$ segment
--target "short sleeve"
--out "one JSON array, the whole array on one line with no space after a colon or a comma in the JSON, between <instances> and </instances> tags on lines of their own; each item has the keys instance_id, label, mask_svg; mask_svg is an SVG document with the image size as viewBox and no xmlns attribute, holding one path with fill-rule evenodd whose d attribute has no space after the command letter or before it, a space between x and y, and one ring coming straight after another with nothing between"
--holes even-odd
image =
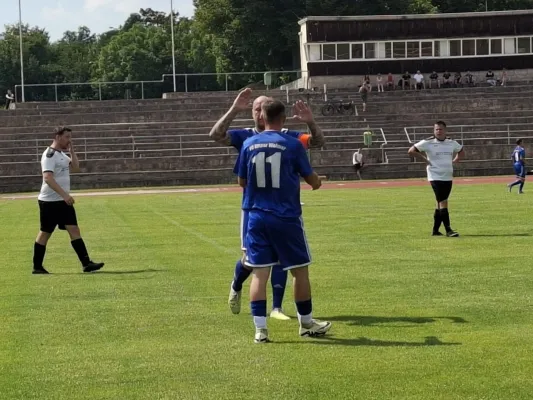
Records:
<instances>
[{"instance_id":1,"label":"short sleeve","mask_svg":"<svg viewBox=\"0 0 533 400\"><path fill-rule=\"evenodd\" d=\"M306 152L303 146L299 141L294 146L294 152L296 159L296 169L299 174L303 177L307 177L313 174L313 170L310 163Z\"/></svg>"},{"instance_id":2,"label":"short sleeve","mask_svg":"<svg viewBox=\"0 0 533 400\"><path fill-rule=\"evenodd\" d=\"M245 129L237 129L235 130L230 130L229 129L228 134L230 138L230 145L239 151L242 149L244 142L247 138L252 136L251 132L249 130Z\"/></svg>"},{"instance_id":3,"label":"short sleeve","mask_svg":"<svg viewBox=\"0 0 533 400\"><path fill-rule=\"evenodd\" d=\"M54 156L50 157L49 158L46 154L42 156L41 163L41 168L43 173L46 172L52 172L52 174L55 170L55 163Z\"/></svg>"},{"instance_id":4,"label":"short sleeve","mask_svg":"<svg viewBox=\"0 0 533 400\"><path fill-rule=\"evenodd\" d=\"M460 152L463 148L463 145L462 145L456 141L452 142L454 143L454 152L456 153Z\"/></svg>"},{"instance_id":5,"label":"short sleeve","mask_svg":"<svg viewBox=\"0 0 533 400\"><path fill-rule=\"evenodd\" d=\"M429 143L425 140L421 140L413 146L421 152L427 152L428 148L427 144Z\"/></svg>"}]
</instances>

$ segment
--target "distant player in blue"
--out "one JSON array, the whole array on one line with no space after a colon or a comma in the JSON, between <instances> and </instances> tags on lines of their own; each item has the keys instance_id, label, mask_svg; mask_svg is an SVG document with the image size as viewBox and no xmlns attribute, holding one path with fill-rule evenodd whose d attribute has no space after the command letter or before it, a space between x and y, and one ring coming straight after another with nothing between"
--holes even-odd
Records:
<instances>
[{"instance_id":1,"label":"distant player in blue","mask_svg":"<svg viewBox=\"0 0 533 400\"><path fill-rule=\"evenodd\" d=\"M519 194L524 194L523 189L525 182L526 177L525 154L525 150L522 146L523 140L519 138L516 142L517 146L514 150L511 157L516 176L516 181L508 185L509 192L512 192L512 188L517 185L519 185Z\"/></svg>"},{"instance_id":2,"label":"distant player in blue","mask_svg":"<svg viewBox=\"0 0 533 400\"><path fill-rule=\"evenodd\" d=\"M261 105L270 98L265 96L261 96L255 99L252 105L252 116L256 127L251 128L228 130L231 124L239 112L249 110L252 93L251 89L246 89L240 92L229 111L215 124L210 133L210 137L216 141L227 146L233 146L239 153L245 140L265 130L264 122L261 117ZM306 104L300 101L295 104L293 111L295 119L307 124L310 134L297 131L284 130L285 134L299 139L306 149L310 147L322 147L324 143L324 137L322 131L315 122L312 112ZM241 298L242 286L251 273L251 269L243 265L243 260L239 260L236 264L233 279L230 286L230 292L228 302L231 312L239 315L241 308ZM272 273L273 307L270 316L275 319L284 320L291 319L282 311L282 305L287 279L287 272L280 268L275 268ZM244 239L246 233L248 218L248 210L243 207L241 218L241 248L245 253ZM234 172L238 173L236 164Z\"/></svg>"},{"instance_id":3,"label":"distant player in blue","mask_svg":"<svg viewBox=\"0 0 533 400\"><path fill-rule=\"evenodd\" d=\"M294 295L300 327L300 336L323 336L330 328L332 323L319 321L312 318L311 290L308 271L308 267L312 262L303 225L300 197L300 176L316 191L321 185L320 177L312 170L305 150L300 141L282 132L286 117L283 103L273 100L268 100L262 103L262 117L265 123L265 131L253 136L245 141L238 159L238 182L245 190L242 209L249 210L247 233L245 238L246 256L245 264L253 269L253 276L250 288L250 304L256 330L254 341L258 343L269 342L266 320L267 312L266 289L271 268L280 265L286 270L290 270L294 279Z\"/></svg>"}]
</instances>

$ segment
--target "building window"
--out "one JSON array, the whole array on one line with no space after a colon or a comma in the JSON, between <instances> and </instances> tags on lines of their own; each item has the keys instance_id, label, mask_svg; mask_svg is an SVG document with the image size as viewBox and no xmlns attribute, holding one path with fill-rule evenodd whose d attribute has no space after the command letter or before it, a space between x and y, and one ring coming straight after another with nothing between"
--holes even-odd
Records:
<instances>
[{"instance_id":1,"label":"building window","mask_svg":"<svg viewBox=\"0 0 533 400\"><path fill-rule=\"evenodd\" d=\"M385 45L385 58L392 58L392 43L390 42L386 42Z\"/></svg>"},{"instance_id":2,"label":"building window","mask_svg":"<svg viewBox=\"0 0 533 400\"><path fill-rule=\"evenodd\" d=\"M477 40L476 41L476 54L479 55L489 55L489 40L487 39L479 39Z\"/></svg>"},{"instance_id":3,"label":"building window","mask_svg":"<svg viewBox=\"0 0 533 400\"><path fill-rule=\"evenodd\" d=\"M378 49L377 58L382 59L392 58L392 47L391 42L379 42L378 45Z\"/></svg>"},{"instance_id":4,"label":"building window","mask_svg":"<svg viewBox=\"0 0 533 400\"><path fill-rule=\"evenodd\" d=\"M516 42L515 38L505 38L504 41L504 53L507 54L516 54Z\"/></svg>"},{"instance_id":5,"label":"building window","mask_svg":"<svg viewBox=\"0 0 533 400\"><path fill-rule=\"evenodd\" d=\"M309 61L317 61L321 60L321 46L318 44L312 44L308 46L309 57Z\"/></svg>"},{"instance_id":6,"label":"building window","mask_svg":"<svg viewBox=\"0 0 533 400\"><path fill-rule=\"evenodd\" d=\"M342 44L337 44L337 60L349 60L350 58L350 44L344 43Z\"/></svg>"},{"instance_id":7,"label":"building window","mask_svg":"<svg viewBox=\"0 0 533 400\"><path fill-rule=\"evenodd\" d=\"M476 53L476 44L475 40L469 39L467 40L463 40L462 43L462 55L465 56L474 56Z\"/></svg>"},{"instance_id":8,"label":"building window","mask_svg":"<svg viewBox=\"0 0 533 400\"><path fill-rule=\"evenodd\" d=\"M522 37L517 39L517 53L521 54L525 54L531 53L531 38L529 37Z\"/></svg>"},{"instance_id":9,"label":"building window","mask_svg":"<svg viewBox=\"0 0 533 400\"><path fill-rule=\"evenodd\" d=\"M365 59L372 59L376 58L376 43L365 43Z\"/></svg>"},{"instance_id":10,"label":"building window","mask_svg":"<svg viewBox=\"0 0 533 400\"><path fill-rule=\"evenodd\" d=\"M336 45L334 44L323 44L322 49L322 60L335 60L336 58Z\"/></svg>"},{"instance_id":11,"label":"building window","mask_svg":"<svg viewBox=\"0 0 533 400\"><path fill-rule=\"evenodd\" d=\"M407 42L407 57L410 58L419 58L420 56L420 42L416 41L410 41L412 42Z\"/></svg>"},{"instance_id":12,"label":"building window","mask_svg":"<svg viewBox=\"0 0 533 400\"><path fill-rule=\"evenodd\" d=\"M450 53L449 48L449 41L447 40L442 40L438 41L435 41L434 46L435 44L435 57L449 57Z\"/></svg>"},{"instance_id":13,"label":"building window","mask_svg":"<svg viewBox=\"0 0 533 400\"><path fill-rule=\"evenodd\" d=\"M449 43L449 56L454 57L462 56L461 55L461 40L450 40Z\"/></svg>"},{"instance_id":14,"label":"building window","mask_svg":"<svg viewBox=\"0 0 533 400\"><path fill-rule=\"evenodd\" d=\"M406 56L406 43L404 42L393 42L393 58L405 58Z\"/></svg>"},{"instance_id":15,"label":"building window","mask_svg":"<svg viewBox=\"0 0 533 400\"><path fill-rule=\"evenodd\" d=\"M355 43L353 44L352 45L352 59L362 59L363 57L363 45L360 43Z\"/></svg>"},{"instance_id":16,"label":"building window","mask_svg":"<svg viewBox=\"0 0 533 400\"><path fill-rule=\"evenodd\" d=\"M421 42L421 56L424 57L433 57L433 42L425 41L427 42Z\"/></svg>"},{"instance_id":17,"label":"building window","mask_svg":"<svg viewBox=\"0 0 533 400\"><path fill-rule=\"evenodd\" d=\"M491 54L502 54L502 39L491 39Z\"/></svg>"}]
</instances>

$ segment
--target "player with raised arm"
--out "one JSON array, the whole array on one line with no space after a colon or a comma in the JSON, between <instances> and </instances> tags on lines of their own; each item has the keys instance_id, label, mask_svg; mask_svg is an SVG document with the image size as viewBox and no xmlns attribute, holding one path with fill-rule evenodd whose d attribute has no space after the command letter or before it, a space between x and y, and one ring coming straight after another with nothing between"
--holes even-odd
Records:
<instances>
[{"instance_id":1,"label":"player with raised arm","mask_svg":"<svg viewBox=\"0 0 533 400\"><path fill-rule=\"evenodd\" d=\"M49 274L43 265L47 244L57 225L61 230L66 230L70 237L72 246L81 262L83 271L87 273L99 270L103 267L105 263L94 263L90 258L80 232L74 207L75 200L70 194L70 171L79 172L79 162L72 141L71 128L61 127L54 132L54 142L44 151L41 161L43 180L42 187L38 199L40 214L40 231L34 245L33 268L33 274ZM64 153L69 150L71 159Z\"/></svg>"},{"instance_id":2,"label":"player with raised arm","mask_svg":"<svg viewBox=\"0 0 533 400\"><path fill-rule=\"evenodd\" d=\"M453 165L459 162L464 156L464 150L462 145L446 136L447 130L445 122L441 121L437 121L434 126L434 136L417 143L409 149L408 154L419 159L427 164L427 176L435 195L437 206L434 213L434 217L433 236L442 236L439 230L441 224L445 224L446 236L451 237L457 237L460 235L451 228L448 207L448 199L452 189L453 179Z\"/></svg>"},{"instance_id":3,"label":"player with raised arm","mask_svg":"<svg viewBox=\"0 0 533 400\"><path fill-rule=\"evenodd\" d=\"M519 138L516 142L516 147L513 152L511 157L513 162L513 166L515 171L516 177L516 181L508 185L509 192L512 192L512 188L517 185L519 185L519 189L518 194L524 194L523 189L525 182L526 177L525 154L525 150L523 146L522 148L523 140Z\"/></svg>"},{"instance_id":4,"label":"player with raised arm","mask_svg":"<svg viewBox=\"0 0 533 400\"><path fill-rule=\"evenodd\" d=\"M246 139L261 132L265 129L264 122L261 117L261 105L270 98L266 96L257 97L252 103L252 116L255 124L254 128L235 129L229 130L230 126L238 114L249 109L252 97L252 89L245 89L239 93L229 111L215 124L210 133L212 139L227 146L233 146L239 153ZM304 102L298 101L293 108L293 118L307 124L310 134L284 129L284 133L301 141L305 148L321 148L324 144L324 136L322 131L315 121L311 110ZM228 302L231 312L239 315L241 308L241 298L242 286L251 273L251 268L246 267L241 259L236 264L233 279L231 283ZM273 305L271 317L282 320L291 319L282 312L282 305L287 279L287 272L280 268L275 268L272 273ZM241 248L245 253L244 242L248 217L248 210L243 208L241 216ZM237 168L233 171L237 174Z\"/></svg>"},{"instance_id":5,"label":"player with raised arm","mask_svg":"<svg viewBox=\"0 0 533 400\"><path fill-rule=\"evenodd\" d=\"M250 304L256 330L254 343L264 343L269 341L266 322L267 312L266 287L272 267L282 265L285 270L290 270L294 279L294 295L300 328L299 332L300 336L323 336L331 327L331 323L312 319L312 303L308 267L312 262L301 216L302 212L300 201L300 175L315 191L321 187L321 181L317 174L313 171L301 142L283 133L282 129L286 118L284 104L278 101L269 100L262 103L262 114L265 125L265 131L246 140L240 153L238 161L238 179L240 186L244 188L243 208L249 212L247 234L245 238L246 256L245 264L253 269L253 275L250 287Z\"/></svg>"}]
</instances>

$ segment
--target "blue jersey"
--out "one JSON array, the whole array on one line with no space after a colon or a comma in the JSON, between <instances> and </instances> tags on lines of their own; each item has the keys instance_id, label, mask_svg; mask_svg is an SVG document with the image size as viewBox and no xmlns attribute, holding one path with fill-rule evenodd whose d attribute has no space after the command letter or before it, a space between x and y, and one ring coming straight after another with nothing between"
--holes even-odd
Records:
<instances>
[{"instance_id":1,"label":"blue jersey","mask_svg":"<svg viewBox=\"0 0 533 400\"><path fill-rule=\"evenodd\" d=\"M525 160L525 150L523 147L519 146L517 146L514 150L512 154L513 165L514 164L518 164L523 165Z\"/></svg>"},{"instance_id":2,"label":"blue jersey","mask_svg":"<svg viewBox=\"0 0 533 400\"><path fill-rule=\"evenodd\" d=\"M249 138L259 133L255 128L246 128L242 129L239 129L227 131L230 137L230 145L240 152L242 148L245 141ZM282 132L292 137L299 139L307 150L309 146L310 135L302 132L294 131L283 129ZM235 164L233 172L238 175L238 164Z\"/></svg>"},{"instance_id":3,"label":"blue jersey","mask_svg":"<svg viewBox=\"0 0 533 400\"><path fill-rule=\"evenodd\" d=\"M300 176L305 177L310 176L313 171L304 148L300 141L280 132L270 131L253 136L245 141L238 160L238 177L247 180L242 206L243 210L257 210L271 213L282 218L296 218L301 216L300 189Z\"/></svg>"}]
</instances>

